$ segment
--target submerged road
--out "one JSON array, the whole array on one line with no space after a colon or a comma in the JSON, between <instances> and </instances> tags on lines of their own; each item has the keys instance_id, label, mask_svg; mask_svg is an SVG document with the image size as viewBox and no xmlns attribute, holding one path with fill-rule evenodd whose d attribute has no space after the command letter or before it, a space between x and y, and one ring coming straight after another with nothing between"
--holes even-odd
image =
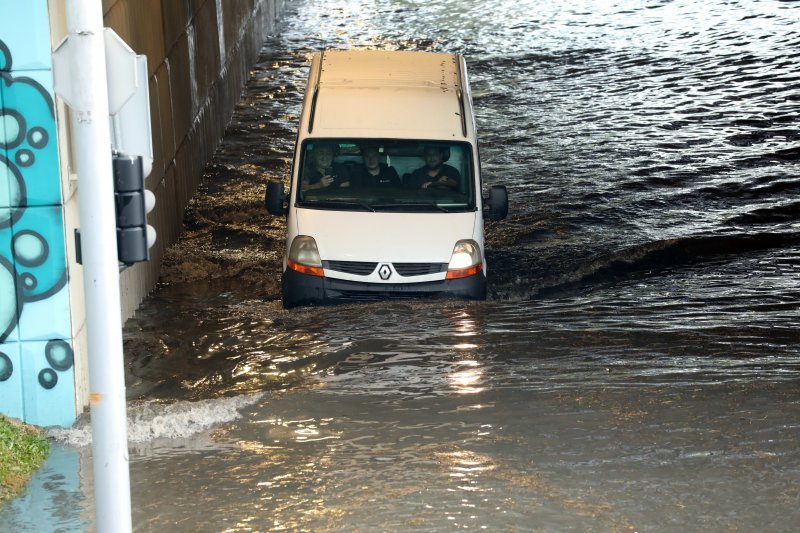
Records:
<instances>
[{"instance_id":1,"label":"submerged road","mask_svg":"<svg viewBox=\"0 0 800 533\"><path fill-rule=\"evenodd\" d=\"M386 530L691 531L793 531L800 522L800 98L800 5L784 1L570 1L486 2L471 0L344 2L323 0L292 2L281 34L267 42L223 143L186 215L184 236L165 258L161 285L124 329L131 406L131 470L135 529L142 531ZM477 112L485 185L507 184L513 205L508 221L487 224L490 294L487 302L386 302L284 311L278 299L285 222L262 211L265 181L287 178L310 52L327 47L378 47L460 52L467 56ZM89 530L93 514L87 425L53 435L64 441L25 497L0 510L0 530L17 530L30 523Z\"/></svg>"}]
</instances>

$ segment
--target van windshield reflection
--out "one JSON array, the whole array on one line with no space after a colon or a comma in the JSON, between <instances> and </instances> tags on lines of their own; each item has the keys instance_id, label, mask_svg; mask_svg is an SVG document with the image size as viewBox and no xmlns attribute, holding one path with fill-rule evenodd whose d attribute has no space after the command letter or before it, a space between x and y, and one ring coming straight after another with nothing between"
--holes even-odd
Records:
<instances>
[{"instance_id":1,"label":"van windshield reflection","mask_svg":"<svg viewBox=\"0 0 800 533\"><path fill-rule=\"evenodd\" d=\"M475 210L475 197L472 158L469 144L428 141L356 139L308 140L303 146L296 204L301 207L355 211L431 212L461 212Z\"/></svg>"}]
</instances>

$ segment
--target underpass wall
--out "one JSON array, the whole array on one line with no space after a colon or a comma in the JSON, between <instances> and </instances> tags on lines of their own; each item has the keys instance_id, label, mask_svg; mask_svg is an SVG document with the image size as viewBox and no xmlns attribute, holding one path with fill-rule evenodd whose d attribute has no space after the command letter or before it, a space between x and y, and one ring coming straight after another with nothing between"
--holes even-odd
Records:
<instances>
[{"instance_id":1,"label":"underpass wall","mask_svg":"<svg viewBox=\"0 0 800 533\"><path fill-rule=\"evenodd\" d=\"M79 204L80 188L76 173L71 130L71 111L54 92L51 53L66 36L66 0L0 0L0 414L43 426L70 426L89 403L87 334L83 268L77 262L75 231L81 227ZM217 147L267 35L275 31L284 0L101 0L105 25L112 28L135 52L147 55L154 163L146 186L156 194L156 209L147 216L159 235L148 263L141 263L121 273L120 286L123 320L128 319L156 283L163 252L180 234L184 209L196 189L205 166Z\"/></svg>"},{"instance_id":2,"label":"underpass wall","mask_svg":"<svg viewBox=\"0 0 800 533\"><path fill-rule=\"evenodd\" d=\"M123 320L131 316L141 301L154 286L158 278L159 263L167 246L175 242L181 229L183 212L198 185L203 170L219 143L266 36L274 31L284 0L103 0L105 25L114 29L137 53L147 54L148 59L154 155L153 170L146 184L156 195L156 208L149 216L150 224L156 228L158 239L151 251L151 260L124 271L121 276L121 287Z\"/></svg>"}]
</instances>

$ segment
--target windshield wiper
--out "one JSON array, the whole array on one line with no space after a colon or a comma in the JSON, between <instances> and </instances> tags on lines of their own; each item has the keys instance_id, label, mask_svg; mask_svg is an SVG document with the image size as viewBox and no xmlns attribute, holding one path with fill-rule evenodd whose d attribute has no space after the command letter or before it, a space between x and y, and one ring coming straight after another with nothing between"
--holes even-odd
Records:
<instances>
[{"instance_id":1,"label":"windshield wiper","mask_svg":"<svg viewBox=\"0 0 800 533\"><path fill-rule=\"evenodd\" d=\"M297 203L301 207L308 207L312 208L316 207L323 208L332 208L345 210L352 209L359 209L372 212L376 212L373 208L367 204L358 202L331 200L325 200L319 201L316 200L312 201L306 201Z\"/></svg>"},{"instance_id":2,"label":"windshield wiper","mask_svg":"<svg viewBox=\"0 0 800 533\"><path fill-rule=\"evenodd\" d=\"M372 206L375 210L392 209L411 209L418 210L422 209L429 210L437 210L442 212L449 213L449 210L433 202L403 202L401 203L395 203L373 204Z\"/></svg>"}]
</instances>

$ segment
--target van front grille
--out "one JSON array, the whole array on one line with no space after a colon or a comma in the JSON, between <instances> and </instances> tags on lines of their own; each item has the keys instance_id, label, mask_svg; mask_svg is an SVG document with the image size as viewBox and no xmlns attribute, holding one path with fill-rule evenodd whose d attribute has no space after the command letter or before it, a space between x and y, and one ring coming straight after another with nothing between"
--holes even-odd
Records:
<instances>
[{"instance_id":1,"label":"van front grille","mask_svg":"<svg viewBox=\"0 0 800 533\"><path fill-rule=\"evenodd\" d=\"M367 302L389 300L395 300L418 299L434 296L439 293L407 291L400 292L390 291L383 292L363 291L353 291L350 290L337 293L336 298L337 300L357 302Z\"/></svg>"},{"instance_id":2,"label":"van front grille","mask_svg":"<svg viewBox=\"0 0 800 533\"><path fill-rule=\"evenodd\" d=\"M417 276L437 273L445 271L447 267L447 263L393 263L394 268L399 275L406 277L413 276Z\"/></svg>"},{"instance_id":3,"label":"van front grille","mask_svg":"<svg viewBox=\"0 0 800 533\"><path fill-rule=\"evenodd\" d=\"M366 276L370 274L375 270L377 263L373 262L343 261L323 261L323 267L327 269L354 275L359 275Z\"/></svg>"}]
</instances>

